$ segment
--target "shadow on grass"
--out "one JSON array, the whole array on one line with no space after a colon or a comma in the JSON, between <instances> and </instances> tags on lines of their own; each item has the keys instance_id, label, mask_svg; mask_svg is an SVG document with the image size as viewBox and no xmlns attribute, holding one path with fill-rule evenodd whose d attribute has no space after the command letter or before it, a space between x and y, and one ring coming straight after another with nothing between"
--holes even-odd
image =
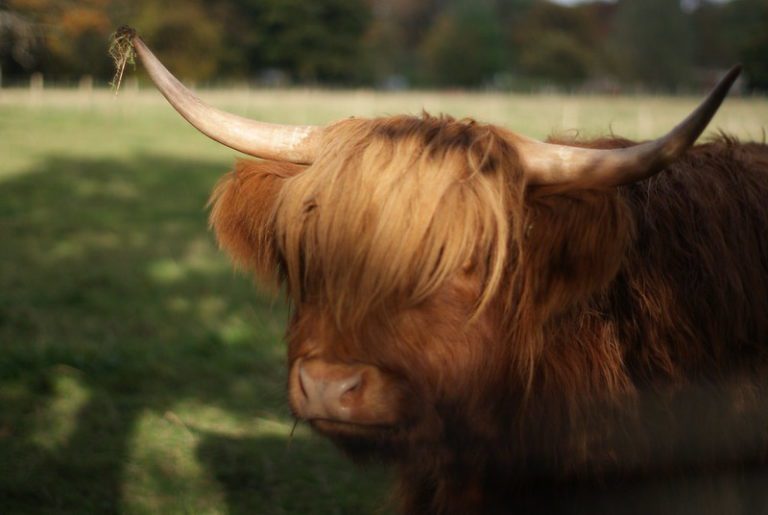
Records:
<instances>
[{"instance_id":1,"label":"shadow on grass","mask_svg":"<svg viewBox=\"0 0 768 515\"><path fill-rule=\"evenodd\" d=\"M234 515L266 513L333 513L342 514L381 513L387 504L381 496L379 508L371 506L371 494L377 487L375 481L376 473L366 480L367 470L355 476L328 470L328 465L336 459L334 449L319 445L314 439L296 438L287 445L283 438L261 438L249 439L235 438L214 434L205 437L198 449L199 458L225 488L229 510ZM308 496L308 492L317 492L316 496ZM342 505L338 499L346 499Z\"/></svg>"},{"instance_id":2,"label":"shadow on grass","mask_svg":"<svg viewBox=\"0 0 768 515\"><path fill-rule=\"evenodd\" d=\"M294 439L291 452L285 452L287 437L251 431L258 420L290 425L284 393L284 351L280 342L288 311L280 301L259 295L250 280L233 273L227 260L215 249L203 206L221 171L221 165L144 156L129 162L51 159L25 174L0 183L0 513L109 513L166 509L177 511L220 510L218 505L179 485L194 466L180 462L169 468L142 445L147 433L138 427L149 413L162 421L168 413L187 405L179 424L204 425L189 459L202 466L200 484L214 493L221 491L232 513L365 513L382 504L384 476L378 470L362 476L323 440L305 435ZM142 476L143 465L158 465L167 483ZM197 415L194 406L213 407L222 415ZM126 492L128 480L139 484L131 487L131 499ZM177 445L173 439L162 444L166 450ZM184 430L170 425L175 439Z\"/></svg>"}]
</instances>

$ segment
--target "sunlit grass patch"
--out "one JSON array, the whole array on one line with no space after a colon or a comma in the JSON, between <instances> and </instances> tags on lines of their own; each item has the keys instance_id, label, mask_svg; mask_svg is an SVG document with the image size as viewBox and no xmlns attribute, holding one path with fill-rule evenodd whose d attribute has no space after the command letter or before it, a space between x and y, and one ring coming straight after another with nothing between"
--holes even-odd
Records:
<instances>
[{"instance_id":1,"label":"sunlit grass patch","mask_svg":"<svg viewBox=\"0 0 768 515\"><path fill-rule=\"evenodd\" d=\"M223 492L217 482L200 463L195 453L200 437L181 424L175 423L173 418L154 411L145 411L139 416L129 444L129 451L124 468L122 510L129 513L223 513L227 511Z\"/></svg>"},{"instance_id":2,"label":"sunlit grass patch","mask_svg":"<svg viewBox=\"0 0 768 515\"><path fill-rule=\"evenodd\" d=\"M89 391L84 385L79 371L68 366L59 366L51 373L50 380L51 395L46 403L37 410L33 431L30 435L30 441L34 444L49 451L54 451L59 447L67 443L76 429L78 413L89 399Z\"/></svg>"},{"instance_id":3,"label":"sunlit grass patch","mask_svg":"<svg viewBox=\"0 0 768 515\"><path fill-rule=\"evenodd\" d=\"M238 513L372 513L387 502L381 493L371 495L370 486L360 491L356 486L361 480L353 470L329 472L326 467L336 459L335 452L310 435L306 427L298 427L291 438L292 422L275 418L269 415L244 419L228 411L190 401L183 401L164 413L146 412L142 414L134 431L124 481L123 509L132 513L224 513L230 511ZM382 479L380 471L370 470L367 480L372 484Z\"/></svg>"}]
</instances>

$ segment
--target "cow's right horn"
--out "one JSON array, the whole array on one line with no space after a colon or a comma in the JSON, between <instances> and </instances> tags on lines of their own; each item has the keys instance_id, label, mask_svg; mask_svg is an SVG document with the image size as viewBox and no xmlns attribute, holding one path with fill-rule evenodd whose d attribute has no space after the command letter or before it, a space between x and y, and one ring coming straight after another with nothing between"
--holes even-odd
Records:
<instances>
[{"instance_id":1,"label":"cow's right horn","mask_svg":"<svg viewBox=\"0 0 768 515\"><path fill-rule=\"evenodd\" d=\"M132 44L153 82L170 103L190 124L209 137L229 147L255 157L304 164L311 164L315 158L319 141L323 128L316 126L298 126L274 124L256 121L221 111L204 103L171 74L134 31L131 36Z\"/></svg>"},{"instance_id":2,"label":"cow's right horn","mask_svg":"<svg viewBox=\"0 0 768 515\"><path fill-rule=\"evenodd\" d=\"M512 135L521 158L529 183L539 185L568 183L613 186L631 183L650 177L681 156L694 143L713 117L739 75L742 67L736 66L730 70L698 108L665 136L652 141L621 149L589 149L541 142L516 134Z\"/></svg>"}]
</instances>

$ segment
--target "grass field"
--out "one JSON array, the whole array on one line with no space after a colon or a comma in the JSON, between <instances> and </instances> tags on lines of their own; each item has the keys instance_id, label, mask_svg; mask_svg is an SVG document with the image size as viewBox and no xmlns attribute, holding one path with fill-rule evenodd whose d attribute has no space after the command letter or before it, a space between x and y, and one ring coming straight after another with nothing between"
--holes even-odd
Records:
<instances>
[{"instance_id":1,"label":"grass field","mask_svg":"<svg viewBox=\"0 0 768 515\"><path fill-rule=\"evenodd\" d=\"M204 138L177 116L154 91L126 91L116 99L106 92L0 90L0 513L155 513L344 514L387 513L388 472L374 465L361 472L301 424L290 439L293 424L284 397L284 351L281 340L288 310L282 301L259 293L249 279L234 273L207 231L205 202L218 177L232 164L235 153ZM269 121L320 123L348 115L365 116L427 110L497 122L535 137L579 127L588 135L613 133L642 139L658 135L678 122L698 101L692 98L517 96L494 94L328 92L302 91L278 92L211 91L201 95L217 106ZM767 99L729 99L712 125L745 139L761 139L768 120Z\"/></svg>"}]
</instances>

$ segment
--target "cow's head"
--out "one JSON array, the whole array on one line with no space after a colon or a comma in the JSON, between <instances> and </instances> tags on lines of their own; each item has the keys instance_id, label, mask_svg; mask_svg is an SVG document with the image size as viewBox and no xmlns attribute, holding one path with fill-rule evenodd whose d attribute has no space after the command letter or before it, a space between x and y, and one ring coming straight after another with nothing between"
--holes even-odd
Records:
<instances>
[{"instance_id":1,"label":"cow's head","mask_svg":"<svg viewBox=\"0 0 768 515\"><path fill-rule=\"evenodd\" d=\"M291 127L255 122L218 111L200 102L165 70L138 37L133 44L157 86L181 114L204 133L230 147L266 160L241 162L219 185L212 200L211 224L221 244L237 262L271 284L284 284L295 311L289 327L289 400L294 413L353 453L384 451L394 457L417 446L468 438L496 442L508 428L498 422L514 417L530 385L542 327L613 279L632 234L632 222L613 190L615 186L647 178L684 153L711 119L739 72L735 68L695 112L664 137L651 142L614 149L588 149L538 142L498 127L431 116L343 120L324 127Z\"/></svg>"}]
</instances>

